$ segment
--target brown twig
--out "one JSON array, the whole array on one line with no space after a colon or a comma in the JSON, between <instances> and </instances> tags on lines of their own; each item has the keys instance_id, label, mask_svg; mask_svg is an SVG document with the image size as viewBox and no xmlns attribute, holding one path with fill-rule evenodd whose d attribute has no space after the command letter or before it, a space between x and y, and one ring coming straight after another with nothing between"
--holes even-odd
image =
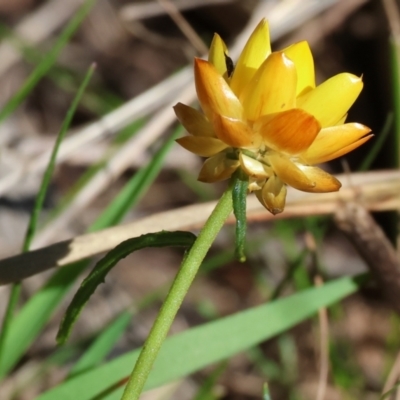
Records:
<instances>
[{"instance_id":1,"label":"brown twig","mask_svg":"<svg viewBox=\"0 0 400 400\"><path fill-rule=\"evenodd\" d=\"M361 256L367 264L372 273L382 289L383 294L395 310L400 314L400 269L399 262L396 251L380 227L375 221L367 209L356 201L344 203L338 208L335 214L335 221L340 230L346 235L356 248Z\"/></svg>"}]
</instances>

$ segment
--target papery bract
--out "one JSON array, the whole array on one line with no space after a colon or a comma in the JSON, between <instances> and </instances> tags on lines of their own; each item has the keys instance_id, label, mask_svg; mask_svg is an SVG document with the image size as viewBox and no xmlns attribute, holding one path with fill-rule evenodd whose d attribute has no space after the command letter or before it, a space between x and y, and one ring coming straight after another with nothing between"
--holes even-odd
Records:
<instances>
[{"instance_id":1,"label":"papery bract","mask_svg":"<svg viewBox=\"0 0 400 400\"><path fill-rule=\"evenodd\" d=\"M206 182L214 182L229 178L238 167L249 177L249 191L254 191L261 203L273 214L284 211L287 185L306 192L329 192L339 190L341 185L336 178L314 165L339 157L353 150L371 138L370 128L358 123L345 123L348 111L362 90L363 84L361 78L349 73L341 73L316 86L312 53L307 42L303 41L276 52L271 52L268 22L264 18L253 32L243 50L233 71L227 47L221 38L216 34L212 42L208 61L195 58L194 69L196 90L203 114L195 109L179 103L174 108L177 116L190 135L179 139L178 143L191 152L208 158L200 171L199 180Z\"/></svg>"}]
</instances>

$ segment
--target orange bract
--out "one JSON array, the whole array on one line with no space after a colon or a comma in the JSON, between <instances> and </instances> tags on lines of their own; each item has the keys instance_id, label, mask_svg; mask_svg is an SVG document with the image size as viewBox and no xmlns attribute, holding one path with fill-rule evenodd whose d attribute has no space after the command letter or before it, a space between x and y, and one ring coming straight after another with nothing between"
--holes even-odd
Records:
<instances>
[{"instance_id":1,"label":"orange bract","mask_svg":"<svg viewBox=\"0 0 400 400\"><path fill-rule=\"evenodd\" d=\"M196 90L203 114L195 109L179 103L174 108L177 116L191 136L178 139L178 143L191 152L208 158L200 172L199 179L204 182L213 182L229 178L236 169L240 168L249 178L249 191L254 191L261 203L273 214L283 211L286 197L286 184L307 192L329 192L339 190L341 184L337 179L314 165L339 157L353 150L371 138L370 129L358 123L344 123L348 111L358 96L363 86L362 79L349 73L338 74L318 86L315 85L314 65L311 51L306 41L296 43L281 51L271 53L268 24L264 18L253 32L244 48L232 74L227 64L228 50L220 36L215 35L210 50L209 61L195 59L194 69Z\"/></svg>"}]
</instances>

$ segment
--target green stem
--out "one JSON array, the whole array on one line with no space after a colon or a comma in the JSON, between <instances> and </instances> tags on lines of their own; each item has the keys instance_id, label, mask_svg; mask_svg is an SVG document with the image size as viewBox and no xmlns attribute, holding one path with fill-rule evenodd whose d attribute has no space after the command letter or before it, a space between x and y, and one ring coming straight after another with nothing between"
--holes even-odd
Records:
<instances>
[{"instance_id":1,"label":"green stem","mask_svg":"<svg viewBox=\"0 0 400 400\"><path fill-rule=\"evenodd\" d=\"M154 362L166 336L189 288L196 275L197 272L211 245L232 211L232 183L222 196L204 226L198 237L185 258L154 323L131 374L123 395L121 400L138 400L141 393L152 368Z\"/></svg>"}]
</instances>

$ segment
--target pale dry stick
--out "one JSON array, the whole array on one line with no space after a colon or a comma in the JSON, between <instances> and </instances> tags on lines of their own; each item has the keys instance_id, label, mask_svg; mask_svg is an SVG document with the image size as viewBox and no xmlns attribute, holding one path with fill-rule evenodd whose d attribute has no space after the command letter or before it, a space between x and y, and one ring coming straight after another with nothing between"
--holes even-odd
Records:
<instances>
[{"instance_id":1,"label":"pale dry stick","mask_svg":"<svg viewBox=\"0 0 400 400\"><path fill-rule=\"evenodd\" d=\"M345 1L339 1L330 8L329 12L322 14L305 24L304 24L292 34L288 35L283 42L282 45L284 47L302 40L307 40L312 49L317 44L326 36L339 28L347 18L363 5L369 1L367 0L349 0Z\"/></svg>"},{"instance_id":2,"label":"pale dry stick","mask_svg":"<svg viewBox=\"0 0 400 400\"><path fill-rule=\"evenodd\" d=\"M397 256L397 252L386 236L382 229L375 221L367 209L364 203L364 199L362 196L362 205L356 198L352 201L340 204L335 213L335 222L338 227L350 240L366 263L382 290L383 295L396 312L400 315L400 265Z\"/></svg>"},{"instance_id":3,"label":"pale dry stick","mask_svg":"<svg viewBox=\"0 0 400 400\"><path fill-rule=\"evenodd\" d=\"M0 285L23 279L52 268L59 267L108 251L126 239L161 230L191 230L201 228L215 206L215 201L211 202L192 205L152 215L130 223L113 227L97 232L86 234L33 251L0 260ZM341 201L350 201L356 198L362 198L366 207L372 210L378 211L400 209L400 171L385 171L381 172L358 173L352 175L352 187L344 185L340 192L319 194L311 194L289 189L287 203L284 213L274 216L265 210L254 196L248 196L248 221L270 221L285 218L332 214L336 211ZM342 174L338 179L344 179Z\"/></svg>"},{"instance_id":4,"label":"pale dry stick","mask_svg":"<svg viewBox=\"0 0 400 400\"><path fill-rule=\"evenodd\" d=\"M77 10L84 2L84 0L54 0L46 2L35 10L27 15L15 28L13 32L17 37L25 43L31 45L37 45L53 33L72 17ZM11 44L7 41L3 41L0 45L0 76L4 73L18 62L22 57L20 52Z\"/></svg>"},{"instance_id":5,"label":"pale dry stick","mask_svg":"<svg viewBox=\"0 0 400 400\"><path fill-rule=\"evenodd\" d=\"M186 37L199 54L205 54L208 52L208 48L200 37L183 16L173 2L169 0L158 0L158 2L165 10L181 31Z\"/></svg>"},{"instance_id":6,"label":"pale dry stick","mask_svg":"<svg viewBox=\"0 0 400 400\"><path fill-rule=\"evenodd\" d=\"M187 67L176 74L161 82L142 94L134 98L115 110L80 130L72 134L68 134L61 147L57 159L57 163L64 161L71 155L73 155L75 150L89 145L106 137L111 136L134 121L150 114L172 100L192 79L193 74L191 68ZM22 165L11 173L5 176L0 179L0 195L8 192L24 178L37 174L42 172L47 165L51 150L48 150L30 162Z\"/></svg>"},{"instance_id":7,"label":"pale dry stick","mask_svg":"<svg viewBox=\"0 0 400 400\"><path fill-rule=\"evenodd\" d=\"M165 9L159 4L155 1L147 1L149 2L132 3L122 6L119 12L120 17L127 22L149 18L165 14ZM174 0L174 6L180 11L182 11L200 7L224 4L232 3L235 0Z\"/></svg>"},{"instance_id":8,"label":"pale dry stick","mask_svg":"<svg viewBox=\"0 0 400 400\"><path fill-rule=\"evenodd\" d=\"M285 0L277 2L272 9L270 5L270 11L265 15L269 21L270 25L274 27L271 31L271 36L272 40L276 40L286 34L293 31L322 12L327 10L340 0L327 0L323 1L317 0L310 0L306 1L302 0ZM260 20L260 15L256 12L252 16L253 19ZM270 2L265 0L260 3L266 3L267 6Z\"/></svg>"},{"instance_id":9,"label":"pale dry stick","mask_svg":"<svg viewBox=\"0 0 400 400\"><path fill-rule=\"evenodd\" d=\"M176 121L176 119L173 109L175 102L168 105L157 113L153 117L138 133L121 147L113 156L106 166L98 172L74 198L67 209L46 226L42 231L38 233L33 243L33 248L37 248L50 241L59 230L63 229L68 222L85 208L108 187L110 183L123 173L132 163L132 159L139 156L154 142L163 134L166 128ZM195 94L194 86L190 85L180 93L179 97L185 103L191 101Z\"/></svg>"}]
</instances>

